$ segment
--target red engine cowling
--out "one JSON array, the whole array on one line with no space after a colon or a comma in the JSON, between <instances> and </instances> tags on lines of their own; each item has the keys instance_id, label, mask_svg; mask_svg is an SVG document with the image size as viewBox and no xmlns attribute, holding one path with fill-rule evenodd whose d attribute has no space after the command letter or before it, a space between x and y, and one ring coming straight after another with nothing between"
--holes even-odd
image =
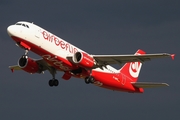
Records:
<instances>
[{"instance_id":1,"label":"red engine cowling","mask_svg":"<svg viewBox=\"0 0 180 120\"><path fill-rule=\"evenodd\" d=\"M27 72L32 74L35 73L40 73L39 66L36 62L37 61L35 61L27 56L23 55L19 60L18 63L19 67L23 70Z\"/></svg>"},{"instance_id":2,"label":"red engine cowling","mask_svg":"<svg viewBox=\"0 0 180 120\"><path fill-rule=\"evenodd\" d=\"M91 69L94 67L95 63L95 61L93 57L83 52L76 52L73 57L73 62L84 68Z\"/></svg>"}]
</instances>

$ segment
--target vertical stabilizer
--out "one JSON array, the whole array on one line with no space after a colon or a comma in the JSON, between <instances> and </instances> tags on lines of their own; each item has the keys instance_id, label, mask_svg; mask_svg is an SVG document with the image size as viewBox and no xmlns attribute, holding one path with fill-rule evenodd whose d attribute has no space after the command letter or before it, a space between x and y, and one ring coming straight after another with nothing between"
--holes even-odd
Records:
<instances>
[{"instance_id":1,"label":"vertical stabilizer","mask_svg":"<svg viewBox=\"0 0 180 120\"><path fill-rule=\"evenodd\" d=\"M120 74L121 73L125 75L129 78L134 82L136 82L138 78L142 65L142 63L140 62L128 62L130 63L126 63L120 70ZM136 55L141 55L146 53L144 51L139 49L135 54Z\"/></svg>"}]
</instances>

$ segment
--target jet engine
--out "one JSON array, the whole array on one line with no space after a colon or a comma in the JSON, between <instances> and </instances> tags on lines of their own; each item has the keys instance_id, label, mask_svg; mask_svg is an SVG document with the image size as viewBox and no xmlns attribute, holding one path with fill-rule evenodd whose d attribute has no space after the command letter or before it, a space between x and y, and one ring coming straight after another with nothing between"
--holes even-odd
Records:
<instances>
[{"instance_id":1,"label":"jet engine","mask_svg":"<svg viewBox=\"0 0 180 120\"><path fill-rule=\"evenodd\" d=\"M19 59L18 63L19 67L23 70L27 72L32 74L35 73L40 73L39 65L38 65L36 61L32 59L25 55L24 55Z\"/></svg>"},{"instance_id":2,"label":"jet engine","mask_svg":"<svg viewBox=\"0 0 180 120\"><path fill-rule=\"evenodd\" d=\"M86 53L82 52L76 52L73 57L73 61L74 63L79 65L80 66L84 68L91 69L94 67L95 63L95 62L94 58Z\"/></svg>"}]
</instances>

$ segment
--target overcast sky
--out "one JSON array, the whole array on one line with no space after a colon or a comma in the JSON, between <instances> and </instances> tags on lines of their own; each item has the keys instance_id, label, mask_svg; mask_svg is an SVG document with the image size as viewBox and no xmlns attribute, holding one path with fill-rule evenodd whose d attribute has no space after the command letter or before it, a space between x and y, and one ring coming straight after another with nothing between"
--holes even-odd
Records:
<instances>
[{"instance_id":1,"label":"overcast sky","mask_svg":"<svg viewBox=\"0 0 180 120\"><path fill-rule=\"evenodd\" d=\"M116 0L85 0L81 1L69 0L54 0L49 1L45 0L41 1L33 0L17 0L13 2L9 0L1 0L0 5L0 42L1 40L0 49L1 61L0 66L1 70L0 77L0 120L70 120L74 119L79 120L119 120L117 119L128 120L176 120L180 119L179 110L180 112L180 85L179 66L180 56L180 2L177 0L135 0L128 1ZM92 54L131 54L140 48L149 53L161 53L159 52L175 53L176 57L173 62L170 58L156 59L145 63L140 74L139 81L150 82L166 82L171 86L169 87L150 89L145 89L144 94L137 94L118 92L104 89L91 85L86 85L83 80L73 78L67 81L61 79L63 73L58 73L56 77L60 82L60 86L51 88L47 85L51 75L47 72L44 74L30 74L23 71L17 71L13 73L8 69L9 65L17 64L17 60L24 54L24 50L16 46L13 40L8 36L7 31L8 26L22 20L32 22L42 27L78 47ZM29 57L40 58L31 52L29 53Z\"/></svg>"}]
</instances>

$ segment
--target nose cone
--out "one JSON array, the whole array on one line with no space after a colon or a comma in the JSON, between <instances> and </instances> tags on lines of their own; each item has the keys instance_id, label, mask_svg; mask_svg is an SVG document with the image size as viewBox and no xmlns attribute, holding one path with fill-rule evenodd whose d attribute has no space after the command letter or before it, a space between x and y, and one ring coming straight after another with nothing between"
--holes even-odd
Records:
<instances>
[{"instance_id":1,"label":"nose cone","mask_svg":"<svg viewBox=\"0 0 180 120\"><path fill-rule=\"evenodd\" d=\"M9 35L10 36L14 36L15 35L17 30L15 26L13 25L12 25L7 28L7 32Z\"/></svg>"}]
</instances>

